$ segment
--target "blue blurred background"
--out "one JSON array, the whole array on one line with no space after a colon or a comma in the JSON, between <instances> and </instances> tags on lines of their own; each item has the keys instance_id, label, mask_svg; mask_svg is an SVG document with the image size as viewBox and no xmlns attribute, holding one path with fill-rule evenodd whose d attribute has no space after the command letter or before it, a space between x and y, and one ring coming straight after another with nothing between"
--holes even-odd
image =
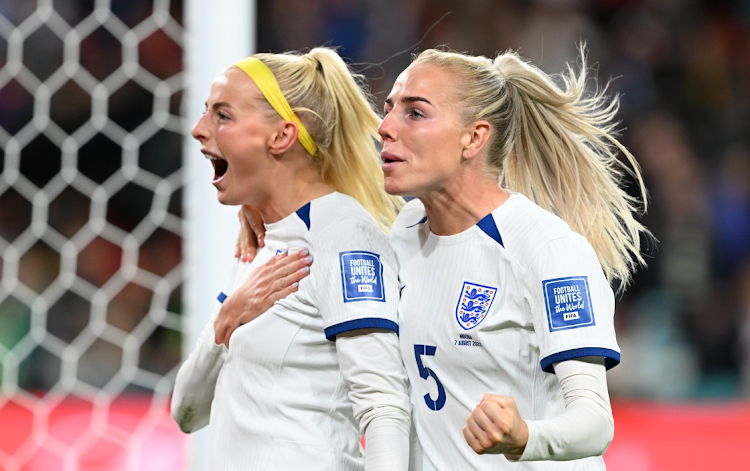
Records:
<instances>
[{"instance_id":1,"label":"blue blurred background","mask_svg":"<svg viewBox=\"0 0 750 471\"><path fill-rule=\"evenodd\" d=\"M645 246L648 263L619 301L616 315L618 336L623 352L622 364L610 372L611 395L644 398L729 398L750 395L750 2L742 0L701 1L697 0L515 0L357 0L279 0L258 2L258 51L305 50L313 45L332 44L371 80L372 90L382 103L398 73L409 64L411 52L444 45L461 52L491 56L512 48L549 73L563 73L566 62L576 63L576 43L585 41L589 50L589 65L595 69L601 86L612 80L608 90L621 96L622 140L641 163L650 195L650 207L642 219L659 241Z\"/></svg>"}]
</instances>

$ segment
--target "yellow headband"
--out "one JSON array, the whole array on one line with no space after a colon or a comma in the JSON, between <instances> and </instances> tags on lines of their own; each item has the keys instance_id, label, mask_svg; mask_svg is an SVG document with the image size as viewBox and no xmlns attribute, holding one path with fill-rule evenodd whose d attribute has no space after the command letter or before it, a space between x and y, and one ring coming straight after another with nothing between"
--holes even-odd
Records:
<instances>
[{"instance_id":1,"label":"yellow headband","mask_svg":"<svg viewBox=\"0 0 750 471\"><path fill-rule=\"evenodd\" d=\"M293 111L281 91L278 83L272 71L261 61L254 57L249 57L236 62L234 65L242 70L252 79L266 99L283 120L294 122L298 127L298 139L310 155L315 155L317 151L317 147L315 141L303 125L298 117Z\"/></svg>"}]
</instances>

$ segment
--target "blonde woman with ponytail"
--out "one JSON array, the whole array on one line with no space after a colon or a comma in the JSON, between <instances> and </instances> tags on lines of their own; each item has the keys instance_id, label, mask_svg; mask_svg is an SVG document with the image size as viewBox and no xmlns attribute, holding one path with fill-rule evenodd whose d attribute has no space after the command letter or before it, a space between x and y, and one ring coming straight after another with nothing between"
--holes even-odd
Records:
<instances>
[{"instance_id":1,"label":"blonde woman with ponytail","mask_svg":"<svg viewBox=\"0 0 750 471\"><path fill-rule=\"evenodd\" d=\"M210 424L212 470L315 470L408 469L410 408L404 368L399 351L397 305L399 295L396 259L383 229L391 226L402 200L384 192L376 143L379 121L368 92L333 49L315 48L308 53L260 54L237 62L214 79L206 104L206 112L191 132L214 167L213 180L221 204L253 206L262 219L266 236L251 263L237 262L196 347L177 374L172 401L172 414L183 431L191 433ZM367 456L362 455L360 437L366 438Z\"/></svg>"},{"instance_id":2,"label":"blonde woman with ponytail","mask_svg":"<svg viewBox=\"0 0 750 471\"><path fill-rule=\"evenodd\" d=\"M415 470L604 470L603 454L613 437L614 429L605 372L621 361L615 334L613 282L625 287L635 267L643 262L638 239L645 230L633 216L637 203L619 186L623 171L630 171L638 182L645 205L645 190L636 161L615 137L616 99L608 99L602 91L587 95L585 53L581 45L581 68L558 76L559 83L511 51L493 59L430 49L420 54L398 78L385 102L385 117L380 127L385 190L390 194L413 197L400 212L389 235L398 260L401 291L399 309L401 349L410 383L418 448L415 452Z\"/></svg>"}]
</instances>

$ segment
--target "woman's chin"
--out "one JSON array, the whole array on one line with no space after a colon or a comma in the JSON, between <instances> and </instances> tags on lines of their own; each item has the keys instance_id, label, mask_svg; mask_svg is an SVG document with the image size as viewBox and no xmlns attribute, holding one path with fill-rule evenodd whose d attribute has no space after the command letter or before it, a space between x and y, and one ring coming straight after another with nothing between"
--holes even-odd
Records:
<instances>
[{"instance_id":1,"label":"woman's chin","mask_svg":"<svg viewBox=\"0 0 750 471\"><path fill-rule=\"evenodd\" d=\"M398 196L402 196L403 189L401 187L398 182L391 178L385 178L384 183L384 189L389 195Z\"/></svg>"},{"instance_id":2,"label":"woman's chin","mask_svg":"<svg viewBox=\"0 0 750 471\"><path fill-rule=\"evenodd\" d=\"M408 197L413 195L411 189L407 188L402 185L397 184L394 182L389 182L385 181L384 188L389 195L395 196Z\"/></svg>"},{"instance_id":3,"label":"woman's chin","mask_svg":"<svg viewBox=\"0 0 750 471\"><path fill-rule=\"evenodd\" d=\"M238 204L226 193L218 190L217 195L217 199L220 204L232 206Z\"/></svg>"},{"instance_id":4,"label":"woman's chin","mask_svg":"<svg viewBox=\"0 0 750 471\"><path fill-rule=\"evenodd\" d=\"M227 185L223 182L223 178L219 178L212 181L213 185L217 191L217 198L220 203L224 205L234 205L233 199L228 191Z\"/></svg>"}]
</instances>

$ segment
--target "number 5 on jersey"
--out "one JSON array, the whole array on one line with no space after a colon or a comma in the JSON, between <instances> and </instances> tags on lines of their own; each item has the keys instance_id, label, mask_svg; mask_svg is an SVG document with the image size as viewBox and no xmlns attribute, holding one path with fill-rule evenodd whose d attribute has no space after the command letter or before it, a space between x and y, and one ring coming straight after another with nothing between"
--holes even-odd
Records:
<instances>
[{"instance_id":1,"label":"number 5 on jersey","mask_svg":"<svg viewBox=\"0 0 750 471\"><path fill-rule=\"evenodd\" d=\"M431 376L434 380L438 389L438 397L434 401L427 392L424 396L425 403L429 409L437 411L443 408L446 400L446 396L444 388L435 372L431 369L423 365L421 355L434 356L436 352L436 346L424 345L419 345L415 344L414 347L415 355L420 377L426 380Z\"/></svg>"}]
</instances>

